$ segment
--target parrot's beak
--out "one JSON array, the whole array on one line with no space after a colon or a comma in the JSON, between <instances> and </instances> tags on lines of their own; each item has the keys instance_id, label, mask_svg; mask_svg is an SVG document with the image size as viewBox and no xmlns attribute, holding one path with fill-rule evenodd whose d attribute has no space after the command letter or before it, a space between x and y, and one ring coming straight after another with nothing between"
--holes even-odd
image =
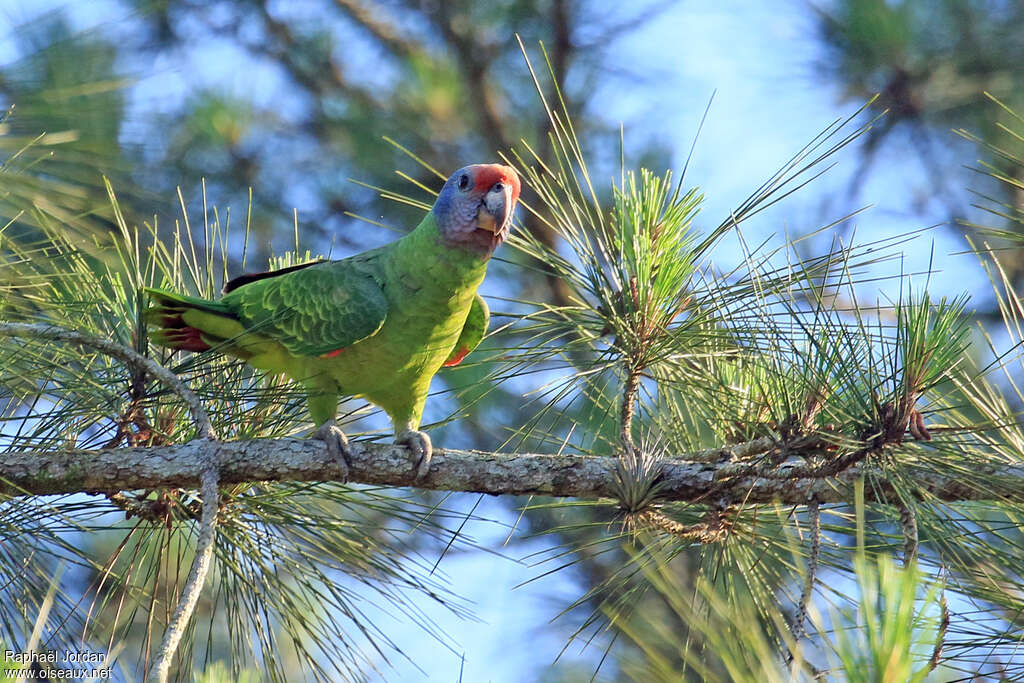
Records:
<instances>
[{"instance_id":1,"label":"parrot's beak","mask_svg":"<svg viewBox=\"0 0 1024 683\"><path fill-rule=\"evenodd\" d=\"M494 233L498 232L500 228L496 222L495 216L490 213L485 203L481 203L477 216L477 228L485 230Z\"/></svg>"},{"instance_id":2,"label":"parrot's beak","mask_svg":"<svg viewBox=\"0 0 1024 683\"><path fill-rule=\"evenodd\" d=\"M500 192L489 192L479 207L477 217L477 227L496 234L503 232L510 218L510 209L514 200L511 199L512 187L506 184Z\"/></svg>"}]
</instances>

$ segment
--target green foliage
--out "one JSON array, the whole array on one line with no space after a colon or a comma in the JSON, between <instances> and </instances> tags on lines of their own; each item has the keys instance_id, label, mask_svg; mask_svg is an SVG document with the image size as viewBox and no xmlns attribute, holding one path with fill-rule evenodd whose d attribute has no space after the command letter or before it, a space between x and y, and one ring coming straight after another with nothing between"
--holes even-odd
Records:
<instances>
[{"instance_id":1,"label":"green foliage","mask_svg":"<svg viewBox=\"0 0 1024 683\"><path fill-rule=\"evenodd\" d=\"M49 14L23 26L6 37L23 57L0 70L0 100L6 110L0 121L0 221L7 236L39 236L48 225L87 240L110 229L111 212L102 174L115 179L122 192L130 197L133 205L143 208L146 197L129 182L129 163L119 145L127 80L115 73L116 46L96 35L74 36L59 14Z\"/></svg>"},{"instance_id":2,"label":"green foliage","mask_svg":"<svg viewBox=\"0 0 1024 683\"><path fill-rule=\"evenodd\" d=\"M633 643L622 664L636 676L788 679L786 654L801 676L832 660L851 677L917 676L937 639L950 670L1018 675L1019 603L1024 565L1018 478L1000 478L1000 468L1024 460L1021 420L1024 308L996 253L981 255L992 276L1003 324L979 333L991 352L983 359L969 353L966 299L936 300L894 267L921 233L835 245L819 256L800 256L795 239L750 245L742 224L814 179L828 160L873 125L831 124L730 214L704 228L700 192L685 178L622 167L617 182L602 183L588 166L571 98L558 89L565 67L555 53L542 125L550 134L511 153L534 195L508 260L565 293L564 301L514 299L485 346L493 357L456 372L470 373L464 404L530 392L523 409L492 402L519 444L613 456L633 448L639 457L619 460L620 500L528 502L529 529L553 545L533 559L543 573L579 570L587 589L565 609L574 640L610 648L621 635ZM417 624L443 645L448 638L419 610L417 600L436 601L460 616L470 613L422 561L423 547L468 546L452 509L401 493L365 487L254 484L225 490L215 568L179 667L185 673L228 658L232 678L255 661L271 680L289 680L295 666L319 681L387 674L386 664L405 653L383 627L385 613ZM190 491L10 500L0 502L0 624L5 642L23 642L33 614L42 613L56 565L72 566L52 597L52 642L126 643L141 669L191 558L197 502ZM0 230L0 317L65 325L149 352L140 319L142 287L152 285L210 297L227 277L234 245L255 243L248 221L243 236L216 209L136 231L113 201L108 215L115 237L69 231L58 213L39 212L33 236ZM45 342L0 345L0 448L7 450L147 446L188 440L195 431L178 399L102 356ZM253 48L271 53L318 103L310 127L335 132L327 147L364 162L372 187L404 152L378 153L367 130L438 133L472 128L490 145L487 111L460 107L471 87L477 104L500 102L518 112L522 100L465 77L482 74L414 39L394 78L402 87L378 101L366 84L333 83L331 38L314 26L297 34L261 6L260 21L276 38ZM859 520L848 505L829 508L820 551L816 600L834 602L827 628L817 616L810 641L794 642L783 613L798 603L811 542L802 538L806 510L745 503L734 482L756 476L792 486L859 466L869 493L912 510L920 531L919 572L897 570L888 556L902 546L896 505L871 503ZM307 433L300 396L290 384L217 358L166 354L158 357L199 391L221 436L240 439ZM190 149L205 147L224 176L266 167L266 149L254 157L247 145L280 122L252 115L227 96L207 94L167 154L191 164ZM680 453L713 463L763 438L773 447L733 457L699 504L659 501L658 467ZM852 29L882 34L878 50L887 60L904 54L912 8L908 2L881 19L850 15ZM486 145L468 134L417 140L427 179L406 176L429 196L435 165ZM951 627L935 630L935 595L926 591L945 573ZM35 157L15 153L1 170L15 183L30 174ZM484 25L527 12L514 2L493 13L459 9ZM956 494L984 502L951 502L928 486L952 476ZM426 203L385 187L381 193L419 213ZM472 36L445 33L449 17L435 27L450 44L474 47ZM36 177L11 205L33 212ZM304 260L296 230L293 251L271 262L281 266ZM879 283L901 288L899 297L876 297ZM861 9L888 12L890 4L867 3ZM530 128L517 117L511 140Z\"/></svg>"},{"instance_id":3,"label":"green foliage","mask_svg":"<svg viewBox=\"0 0 1024 683\"><path fill-rule=\"evenodd\" d=\"M646 563L643 574L655 597L648 613L634 613L615 625L631 646L621 663L628 680L666 683L687 680L714 681L798 681L835 680L869 683L926 680L934 669L944 636L943 617L948 618L941 586L913 566L900 568L889 555L868 553L863 543L868 531L862 515L857 526L858 545L852 557L855 589L845 606L828 608L827 617L813 607L810 613L815 639L812 643L794 641L780 612L765 624L753 597L740 595L725 596L703 573L689 582L665 557ZM818 650L830 664L827 670L817 669L808 661ZM807 570L797 555L796 566L802 572Z\"/></svg>"},{"instance_id":4,"label":"green foliage","mask_svg":"<svg viewBox=\"0 0 1024 683\"><path fill-rule=\"evenodd\" d=\"M527 0L482 4L463 2L424 3L414 0L387 3L321 0L286 8L266 0L217 6L180 0L132 0L118 27L142 39L142 45L124 44L121 54L127 64L148 70L151 63L194 64L197 73L167 80L184 91L184 97L155 97L142 103L151 116L129 132L128 139L145 150L144 166L151 189L158 186L168 195L180 184L189 196L197 195L201 179L225 202L253 188L253 253L262 263L275 236L285 232L298 195L309 237L337 242L345 251L361 251L374 236L361 231L349 218L352 214L376 217L375 196L346 181L353 177L398 193L407 187L394 171L402 168L423 185L433 182L430 175L411 167L404 152L380 144L381 138L394 138L447 174L469 162L493 160L497 151L524 137L532 139L542 135L547 122L536 100L527 96L531 81L512 38L515 32L529 41L547 40L556 53L560 81L595 139L613 139L618 122L607 120L597 108L585 108L598 78L621 68L602 46L610 40L633 32L665 9L661 3L648 1L620 6L611 15L574 2ZM236 87L217 83L224 54L240 61L253 78ZM393 212L395 226L414 226L419 212L399 207ZM204 49L216 45L218 59L210 59Z\"/></svg>"},{"instance_id":5,"label":"green foliage","mask_svg":"<svg viewBox=\"0 0 1024 683\"><path fill-rule=\"evenodd\" d=\"M877 107L889 110L896 123L929 123L949 127L970 125L991 133L1000 119L997 111L983 96L987 90L998 97L1015 98L1020 93L1020 73L1009 66L1021 62L1022 47L1017 39L1017 30L1024 15L1024 5L1017 1L1001 3L907 0L888 2L884 0L842 0L830 6L817 8L820 35L829 51L828 67L843 87L847 97L859 101L881 92Z\"/></svg>"},{"instance_id":6,"label":"green foliage","mask_svg":"<svg viewBox=\"0 0 1024 683\"><path fill-rule=\"evenodd\" d=\"M370 613L402 614L444 644L446 638L410 600L417 593L460 615L466 610L417 555L424 548L449 544L448 509L392 492L366 487L252 484L224 489L211 585L201 606L202 624L192 621L183 663L212 661L231 649L233 676L249 651L271 680L289 680L287 652L315 679L329 681L384 666L402 651ZM143 654L157 638L191 558L198 504L194 492L164 491L102 497L65 496L50 500L11 498L2 502L3 572L9 576L0 609L10 643L23 639L18 617L39 608L44 578L60 560L71 563L77 570L62 582L49 621L54 644L85 638L96 650L117 641ZM10 243L0 273L4 281L20 283L5 298L4 319L54 323L147 350L141 317L141 287L153 285L212 297L227 274L221 257L233 235L212 210L197 240L186 216L166 238L155 223L148 227L148 250L122 219L116 199L113 206L122 234L97 246L118 254L118 263L102 263L76 246L65 233L52 233L37 244ZM189 440L195 432L184 406L163 388L98 354L41 341L0 345L0 448L6 451L155 445ZM223 358L163 353L158 359L196 387L221 438L243 439L308 433L302 393L281 377L265 376ZM82 532L89 543L75 543L67 532Z\"/></svg>"},{"instance_id":7,"label":"green foliage","mask_svg":"<svg viewBox=\"0 0 1024 683\"><path fill-rule=\"evenodd\" d=\"M528 145L513 157L541 203L526 207L537 216L547 216L564 250L521 235L514 245L568 285L569 304L532 304L508 332L520 335L505 347L507 364L494 377L517 377L543 369L547 383L536 395L534 413L518 431L520 440L610 456L630 447L630 425L640 435L639 458L620 460L619 502L537 502L528 509L538 533L558 537L560 546L537 560L559 569L584 565L592 587L568 608L577 641L611 647L622 624L645 620L707 642L709 650L755 667L748 675L764 676L779 660L762 656L765 651L786 652L789 635L780 620L777 596L795 581L789 537L801 515L742 503L743 491L730 491L730 476L709 482L706 504L658 503L657 470L675 454L720 459L723 446L747 447L760 438L773 445L730 463L733 473L779 480L780 487L832 476L858 464L872 495L909 505L922 534L921 566L926 575L948 571L950 591L1002 605L998 618L953 611L952 623L971 624L943 635L950 668L969 672L980 647L1010 653L1014 598L1005 594L1006 585L1018 586L1024 565L1019 535L1003 522L1020 516L1015 493L992 472L1023 457L1018 406L998 399L1003 374L1022 375L1024 356L1016 343L980 369L969 357L967 297L935 300L902 272L900 250L920 237L914 233L865 244L836 245L821 257L798 257L791 242L779 249L746 245L740 224L815 174L815 166L857 137L832 126L716 228L703 236L695 224L695 192L672 191L670 178L624 172L609 195L596 186L566 111L551 107L553 162L543 163ZM907 592L918 580L916 575L895 575L882 559L854 567L855 549L839 543L822 549L821 570L841 577L858 568L863 583L828 582L825 592L852 606L871 590L894 608L888 630L908 626ZM667 618L648 598L649 572L668 563L687 579L682 595L691 611L701 604L742 605L737 622L758 633L734 646L723 623L715 622L704 635L684 617ZM891 505L871 505L872 558L902 546L891 531L899 515ZM887 655L872 634L835 645L850 663ZM963 496L988 502L945 503L927 483L953 475ZM864 289L885 281L903 291L893 302L864 303ZM729 237L743 252L738 264L719 269L710 261ZM668 681L679 653L665 654L656 640L646 645L648 661L662 659ZM1010 289L1005 290L1008 329L1020 329L1021 309ZM851 518L838 509L828 534L849 534ZM821 632L801 656L821 667ZM909 675L921 667L898 658L889 662ZM1015 672L1014 665L988 663L986 671ZM910 641L892 640L893 651L906 652ZM672 269L659 270L680 250ZM870 675L885 681L885 667Z\"/></svg>"},{"instance_id":8,"label":"green foliage","mask_svg":"<svg viewBox=\"0 0 1024 683\"><path fill-rule=\"evenodd\" d=\"M631 680L664 683L689 680L717 682L761 680L772 683L799 679L799 673L808 673L802 661L797 661L790 672L781 657L777 646L762 628L757 608L750 599L732 600L721 595L704 576L697 577L694 585L683 579L666 558L648 563L643 576L661 603L654 619L637 614L614 624L635 650L626 654L622 661L625 677ZM786 628L779 615L778 631L783 634Z\"/></svg>"},{"instance_id":9,"label":"green foliage","mask_svg":"<svg viewBox=\"0 0 1024 683\"><path fill-rule=\"evenodd\" d=\"M1013 112L1024 109L1024 77L1018 66L1024 59L1024 46L1018 37L1024 19L1024 1L995 2L948 0L842 0L817 5L818 31L827 52L820 61L821 71L840 85L844 99L859 102L875 95L875 109L886 112L885 122L866 138L860 150L861 164L852 180L851 191L863 185L888 140L890 153L897 144L900 157L912 154L928 174L922 189L928 203L937 203L949 218L950 226L964 225L972 235L975 225L957 173L961 167L976 162L971 150L949 136L951 128L966 138L988 143L979 147L981 168L991 170L992 180L971 190L987 198L985 209L1002 214L1001 225L991 226L1005 231L1020 232L1020 223L1012 218L1024 198L1024 167L1018 162L1024 153L1024 140L1019 133L1019 120ZM1016 287L1024 281L1024 262L1018 254L1006 253L1001 259ZM909 187L902 194L915 195Z\"/></svg>"},{"instance_id":10,"label":"green foliage","mask_svg":"<svg viewBox=\"0 0 1024 683\"><path fill-rule=\"evenodd\" d=\"M942 644L939 635L940 587L923 584L927 591L923 599L917 598L922 590L922 576L914 569L898 568L892 558L884 555L870 560L860 551L855 559L855 572L857 579L858 601L854 607L832 615L831 621L835 626L835 656L841 664L838 668L851 683L880 683L899 680L914 683L925 680L932 670L931 655Z\"/></svg>"},{"instance_id":11,"label":"green foliage","mask_svg":"<svg viewBox=\"0 0 1024 683\"><path fill-rule=\"evenodd\" d=\"M1021 229L1024 224L1024 171L1024 118L1015 110L989 93L985 93L989 100L997 106L1001 119L995 123L996 132L983 137L962 128L955 132L975 144L981 152L993 161L982 160L972 170L993 184L996 192L972 190L978 201L977 207L983 210L989 218L998 222L996 226L966 221L962 222L981 238L995 239L994 243L986 245L986 250L1000 250L1000 261L1015 261L1015 253L1024 236Z\"/></svg>"},{"instance_id":12,"label":"green foliage","mask_svg":"<svg viewBox=\"0 0 1024 683\"><path fill-rule=\"evenodd\" d=\"M194 679L199 683L257 683L261 680L259 671L255 669L245 669L240 672L232 673L223 662L218 661L205 669Z\"/></svg>"}]
</instances>

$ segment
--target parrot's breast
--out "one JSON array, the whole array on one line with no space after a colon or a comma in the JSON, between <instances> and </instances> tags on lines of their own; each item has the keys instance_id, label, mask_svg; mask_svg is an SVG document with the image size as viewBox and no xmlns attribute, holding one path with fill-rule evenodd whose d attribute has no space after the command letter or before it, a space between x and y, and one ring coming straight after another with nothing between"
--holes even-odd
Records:
<instances>
[{"instance_id":1,"label":"parrot's breast","mask_svg":"<svg viewBox=\"0 0 1024 683\"><path fill-rule=\"evenodd\" d=\"M463 329L477 289L482 282L486 269L486 260L461 254L459 259L435 258L424 248L414 254L398 250L383 265L383 290L388 302L388 313L383 325L377 333L346 348L333 351L330 356L319 360L343 393L362 397L383 408L395 419L403 420L411 416L418 422L431 380L452 352Z\"/></svg>"}]
</instances>

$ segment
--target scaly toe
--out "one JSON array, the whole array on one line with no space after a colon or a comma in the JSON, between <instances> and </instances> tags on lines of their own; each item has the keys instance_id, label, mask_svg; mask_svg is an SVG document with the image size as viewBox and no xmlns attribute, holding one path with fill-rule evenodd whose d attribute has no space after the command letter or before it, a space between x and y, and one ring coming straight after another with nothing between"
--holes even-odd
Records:
<instances>
[{"instance_id":1,"label":"scaly toe","mask_svg":"<svg viewBox=\"0 0 1024 683\"><path fill-rule=\"evenodd\" d=\"M348 479L351 460L351 452L347 438L333 419L327 421L314 432L313 438L324 441L330 455L338 464L342 474L341 481L345 483Z\"/></svg>"},{"instance_id":2,"label":"scaly toe","mask_svg":"<svg viewBox=\"0 0 1024 683\"><path fill-rule=\"evenodd\" d=\"M417 456L415 481L419 482L423 480L429 471L431 457L432 455L432 444L430 438L425 432L413 430L406 430L399 434L396 438L395 442L409 447L415 457Z\"/></svg>"}]
</instances>

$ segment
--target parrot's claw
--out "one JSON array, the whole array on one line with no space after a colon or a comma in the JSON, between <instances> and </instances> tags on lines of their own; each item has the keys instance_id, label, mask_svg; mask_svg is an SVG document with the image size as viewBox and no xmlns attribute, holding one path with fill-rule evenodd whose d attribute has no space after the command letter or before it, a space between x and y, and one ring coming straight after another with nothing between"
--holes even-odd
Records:
<instances>
[{"instance_id":1,"label":"parrot's claw","mask_svg":"<svg viewBox=\"0 0 1024 683\"><path fill-rule=\"evenodd\" d=\"M396 436L395 443L408 446L409 448L417 458L416 473L415 480L418 482L422 481L428 473L432 452L432 444L430 438L425 432L409 429L401 432Z\"/></svg>"},{"instance_id":2,"label":"parrot's claw","mask_svg":"<svg viewBox=\"0 0 1024 683\"><path fill-rule=\"evenodd\" d=\"M324 441L330 455L338 464L342 472L341 481L345 483L348 479L351 460L351 452L347 437L337 425L334 419L330 419L320 426L314 433L312 438Z\"/></svg>"}]
</instances>

